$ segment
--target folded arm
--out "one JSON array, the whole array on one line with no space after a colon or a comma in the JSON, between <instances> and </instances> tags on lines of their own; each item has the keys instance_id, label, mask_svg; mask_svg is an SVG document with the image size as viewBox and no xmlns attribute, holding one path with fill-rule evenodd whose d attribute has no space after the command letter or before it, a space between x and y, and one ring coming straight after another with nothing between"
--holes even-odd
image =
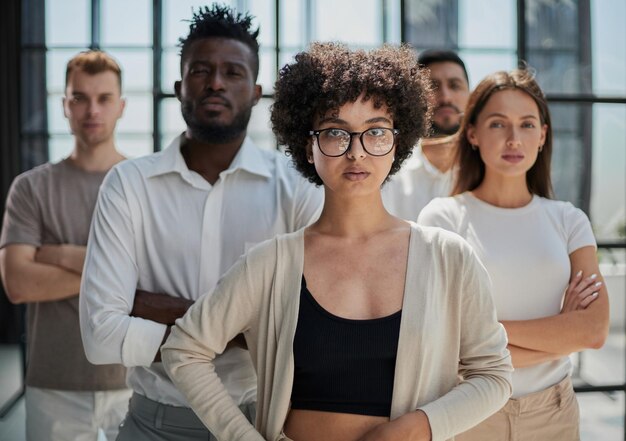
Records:
<instances>
[{"instance_id":1,"label":"folded arm","mask_svg":"<svg viewBox=\"0 0 626 441\"><path fill-rule=\"evenodd\" d=\"M107 176L101 188L94 214L86 253L84 274L80 291L80 321L83 343L88 360L95 364L122 364L127 367L136 366L148 366L154 361L166 333L167 325L148 319L131 316L134 303L139 274L135 252L135 234L128 201L117 169L113 169Z\"/></svg>"},{"instance_id":2,"label":"folded arm","mask_svg":"<svg viewBox=\"0 0 626 441\"><path fill-rule=\"evenodd\" d=\"M37 249L34 245L18 244L11 244L0 250L0 272L5 290L9 299L13 303L28 303L61 300L78 295L81 279L79 274L56 264L44 263L37 260Z\"/></svg>"},{"instance_id":3,"label":"folded arm","mask_svg":"<svg viewBox=\"0 0 626 441\"><path fill-rule=\"evenodd\" d=\"M137 289L135 295L130 316L147 319L170 326L174 324L175 320L183 316L189 308L194 302L188 299L177 297L173 297L167 294L161 293L154 293Z\"/></svg>"},{"instance_id":4,"label":"folded arm","mask_svg":"<svg viewBox=\"0 0 626 441\"><path fill-rule=\"evenodd\" d=\"M57 266L81 275L83 269L86 251L86 247L72 244L61 244L59 245L43 245L37 249L35 259L37 262Z\"/></svg>"},{"instance_id":5,"label":"folded arm","mask_svg":"<svg viewBox=\"0 0 626 441\"><path fill-rule=\"evenodd\" d=\"M588 246L574 251L570 256L572 279L564 300L564 307L561 313L552 316L530 320L502 321L502 325L506 328L510 344L526 349L556 354L563 356L586 349L597 349L603 346L608 334L609 318L608 294L600 273L594 247ZM580 285L585 285L589 287L579 292L571 287ZM582 270L582 280L578 283L575 276ZM575 305L578 297L583 309ZM594 273L596 278L590 278Z\"/></svg>"},{"instance_id":6,"label":"folded arm","mask_svg":"<svg viewBox=\"0 0 626 441\"><path fill-rule=\"evenodd\" d=\"M532 366L543 363L557 360L563 357L563 354L552 353L535 350L524 348L510 344L508 344L507 347L511 355L513 366L516 368L520 368Z\"/></svg>"}]
</instances>

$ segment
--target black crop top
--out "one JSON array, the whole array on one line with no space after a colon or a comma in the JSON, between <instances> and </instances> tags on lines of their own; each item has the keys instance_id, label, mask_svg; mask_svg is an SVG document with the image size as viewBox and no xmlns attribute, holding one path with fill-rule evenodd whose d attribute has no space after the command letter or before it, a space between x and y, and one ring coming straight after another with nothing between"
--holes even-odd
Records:
<instances>
[{"instance_id":1,"label":"black crop top","mask_svg":"<svg viewBox=\"0 0 626 441\"><path fill-rule=\"evenodd\" d=\"M390 412L401 317L401 310L387 317L367 320L358 320L342 318L334 315L322 308L308 290L303 276L301 291L301 299L293 347L295 368L291 402L291 409L312 410L389 417Z\"/></svg>"}]
</instances>

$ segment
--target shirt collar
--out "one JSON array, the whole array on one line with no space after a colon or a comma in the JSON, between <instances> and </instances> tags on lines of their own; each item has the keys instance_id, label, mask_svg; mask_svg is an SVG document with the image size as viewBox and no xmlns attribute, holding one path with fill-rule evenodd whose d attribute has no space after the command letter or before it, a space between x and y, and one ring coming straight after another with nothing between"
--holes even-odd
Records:
<instances>
[{"instance_id":1,"label":"shirt collar","mask_svg":"<svg viewBox=\"0 0 626 441\"><path fill-rule=\"evenodd\" d=\"M443 172L438 169L431 163L423 152L422 148L421 139L414 149L413 155L408 159L406 167L408 169L415 169L423 167L428 174L435 176L447 176L450 172Z\"/></svg>"},{"instance_id":2,"label":"shirt collar","mask_svg":"<svg viewBox=\"0 0 626 441\"><path fill-rule=\"evenodd\" d=\"M228 169L221 173L229 174L237 170L243 170L249 173L267 178L271 178L273 173L272 162L270 158L259 148L255 145L249 137L246 137L242 145Z\"/></svg>"},{"instance_id":3,"label":"shirt collar","mask_svg":"<svg viewBox=\"0 0 626 441\"><path fill-rule=\"evenodd\" d=\"M246 137L243 143L229 167L220 174L222 175L229 174L239 170L243 170L249 173L267 178L272 176L271 162L267 156L257 147L254 144L250 138ZM148 178L170 173L178 173L184 177L188 176L191 172L187 166L180 150L184 137L184 133L172 140L167 148L156 154L155 161L151 162L146 168L146 174Z\"/></svg>"}]
</instances>

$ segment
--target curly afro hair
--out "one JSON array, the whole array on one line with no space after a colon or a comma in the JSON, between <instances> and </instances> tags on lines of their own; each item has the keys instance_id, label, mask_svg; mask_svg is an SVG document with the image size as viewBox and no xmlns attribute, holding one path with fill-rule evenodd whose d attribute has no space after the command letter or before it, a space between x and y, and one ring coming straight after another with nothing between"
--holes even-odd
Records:
<instances>
[{"instance_id":1,"label":"curly afro hair","mask_svg":"<svg viewBox=\"0 0 626 441\"><path fill-rule=\"evenodd\" d=\"M354 51L339 43L313 43L309 50L296 55L294 62L282 68L275 86L275 101L271 110L272 128L280 145L285 146L287 154L291 155L296 169L313 184L322 185L322 181L316 171L315 166L307 161L307 148L311 140L310 131L316 118L335 112L345 103L354 102L363 94L365 100L372 99L376 108L386 105L393 119L394 127L399 130L396 140L395 156L389 175L396 173L407 158L411 155L413 147L419 139L428 133L431 111L428 101L431 88L427 75L419 69L416 56L413 50L407 46L394 47L388 45L369 51L358 50Z\"/></svg>"},{"instance_id":2,"label":"curly afro hair","mask_svg":"<svg viewBox=\"0 0 626 441\"><path fill-rule=\"evenodd\" d=\"M214 4L210 7L206 6L200 8L194 12L190 23L189 34L184 38L179 38L179 43L181 59L181 73L183 68L183 64L187 50L193 42L201 39L210 38L227 38L237 40L243 43L250 48L253 56L253 70L255 79L257 78L259 69L259 44L257 40L259 33L259 28L253 29L251 24L254 17L248 14L237 13L235 10L225 5Z\"/></svg>"}]
</instances>

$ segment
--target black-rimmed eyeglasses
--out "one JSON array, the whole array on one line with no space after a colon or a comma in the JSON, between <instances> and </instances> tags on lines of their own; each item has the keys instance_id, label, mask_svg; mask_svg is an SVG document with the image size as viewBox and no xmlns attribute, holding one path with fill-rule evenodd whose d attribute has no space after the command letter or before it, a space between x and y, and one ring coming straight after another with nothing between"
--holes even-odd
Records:
<instances>
[{"instance_id":1,"label":"black-rimmed eyeglasses","mask_svg":"<svg viewBox=\"0 0 626 441\"><path fill-rule=\"evenodd\" d=\"M343 155L350 150L353 136L358 135L361 143L365 152L372 156L383 156L387 154L392 150L395 143L395 136L400 133L397 129L383 128L371 128L362 132L350 132L346 130L334 128L329 128L315 131L309 131L309 136L315 136L321 153L330 157L338 157Z\"/></svg>"}]
</instances>

